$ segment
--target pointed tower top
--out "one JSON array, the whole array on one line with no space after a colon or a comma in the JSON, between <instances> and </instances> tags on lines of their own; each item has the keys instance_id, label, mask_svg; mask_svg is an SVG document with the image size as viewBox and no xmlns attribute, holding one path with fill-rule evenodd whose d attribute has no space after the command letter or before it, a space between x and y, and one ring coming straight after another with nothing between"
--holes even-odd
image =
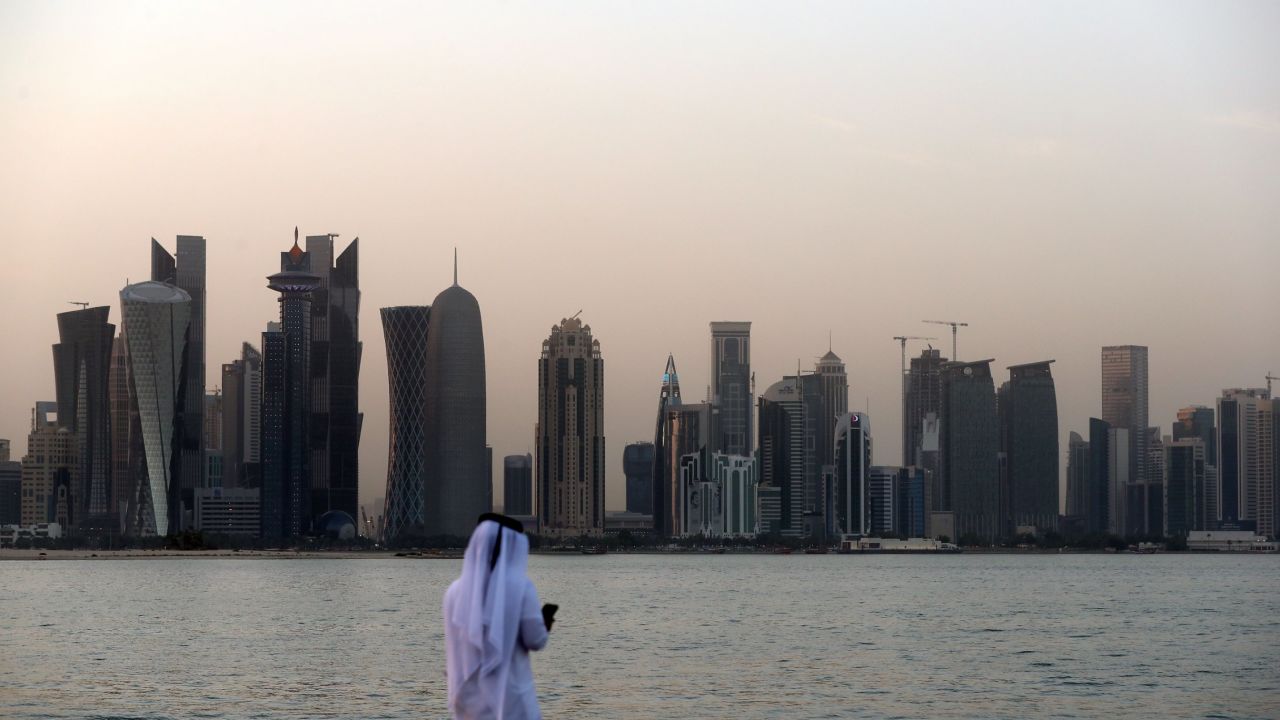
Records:
<instances>
[{"instance_id":1,"label":"pointed tower top","mask_svg":"<svg viewBox=\"0 0 1280 720\"><path fill-rule=\"evenodd\" d=\"M457 253L457 249L455 245L454 252L454 270L453 277L454 275L453 284L454 286L458 286L458 272Z\"/></svg>"},{"instance_id":2,"label":"pointed tower top","mask_svg":"<svg viewBox=\"0 0 1280 720\"><path fill-rule=\"evenodd\" d=\"M304 252L300 247L298 243L299 235L298 227L295 225L295 235L293 247L289 251L290 260L296 265L299 261Z\"/></svg>"}]
</instances>

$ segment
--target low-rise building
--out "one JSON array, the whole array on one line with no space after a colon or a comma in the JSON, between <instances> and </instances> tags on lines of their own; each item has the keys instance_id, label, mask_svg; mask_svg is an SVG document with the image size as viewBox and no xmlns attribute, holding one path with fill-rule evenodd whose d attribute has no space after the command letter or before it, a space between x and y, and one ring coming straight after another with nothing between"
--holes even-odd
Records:
<instances>
[{"instance_id":1,"label":"low-rise building","mask_svg":"<svg viewBox=\"0 0 1280 720\"><path fill-rule=\"evenodd\" d=\"M195 529L205 533L221 535L235 535L253 537L259 536L261 525L261 504L260 491L256 488L232 489L216 487L202 489L197 492L194 523Z\"/></svg>"}]
</instances>

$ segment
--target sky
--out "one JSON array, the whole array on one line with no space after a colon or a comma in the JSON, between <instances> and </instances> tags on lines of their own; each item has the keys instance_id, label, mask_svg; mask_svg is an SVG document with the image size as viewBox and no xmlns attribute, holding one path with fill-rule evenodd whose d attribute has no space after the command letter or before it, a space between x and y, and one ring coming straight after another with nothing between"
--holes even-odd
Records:
<instances>
[{"instance_id":1,"label":"sky","mask_svg":"<svg viewBox=\"0 0 1280 720\"><path fill-rule=\"evenodd\" d=\"M999 379L1009 365L1054 358L1064 471L1067 434L1100 413L1100 346L1133 343L1150 346L1150 419L1167 433L1179 406L1213 403L1224 387L1259 386L1280 361L1280 4L1264 2L1025 2L641 3L0 2L0 308L0 432L21 454L34 401L54 398L51 347L69 300L109 305L118 324L120 287L149 276L149 237L173 249L178 233L208 238L207 387L279 311L266 281L294 232L360 237L362 375L361 501L370 507L384 494L388 428L386 361L378 307L428 303L452 281L452 252L458 248L460 283L477 297L484 317L490 442L496 458L533 449L540 345L556 322L581 310L605 357L606 507L624 508L623 446L651 439L665 356L674 352L686 400L700 400L710 379L709 321L750 320L758 391L832 348L848 364L851 408L871 415L876 464L900 461L899 335L929 335L950 356L949 329L921 319L961 320L960 359L994 358Z\"/></svg>"}]
</instances>

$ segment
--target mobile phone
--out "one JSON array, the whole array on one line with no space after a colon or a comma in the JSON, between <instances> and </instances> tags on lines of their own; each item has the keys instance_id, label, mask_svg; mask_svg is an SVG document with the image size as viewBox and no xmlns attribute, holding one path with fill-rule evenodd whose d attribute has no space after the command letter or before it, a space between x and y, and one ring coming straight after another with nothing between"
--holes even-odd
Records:
<instances>
[{"instance_id":1,"label":"mobile phone","mask_svg":"<svg viewBox=\"0 0 1280 720\"><path fill-rule=\"evenodd\" d=\"M547 625L548 629L554 620L555 613L558 611L559 605L548 603L542 606L542 615L544 619L544 623Z\"/></svg>"}]
</instances>

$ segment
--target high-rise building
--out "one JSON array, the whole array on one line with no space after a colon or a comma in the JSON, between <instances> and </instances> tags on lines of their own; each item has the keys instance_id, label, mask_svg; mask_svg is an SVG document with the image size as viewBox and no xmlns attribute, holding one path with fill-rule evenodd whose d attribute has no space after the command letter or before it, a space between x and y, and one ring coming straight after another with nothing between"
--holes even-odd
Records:
<instances>
[{"instance_id":1,"label":"high-rise building","mask_svg":"<svg viewBox=\"0 0 1280 720\"><path fill-rule=\"evenodd\" d=\"M920 356L911 359L906 382L906 402L904 421L903 466L913 465L928 466L920 456L924 438L926 422L931 415L936 420L941 410L942 370L948 358L942 357L939 350L929 348L922 351Z\"/></svg>"},{"instance_id":2,"label":"high-rise building","mask_svg":"<svg viewBox=\"0 0 1280 720\"><path fill-rule=\"evenodd\" d=\"M185 507L181 495L183 478L201 477L204 468L199 466L193 474L183 470L184 462L202 460L203 453L189 453L183 434L190 429L185 420L185 393L192 386L187 381L186 365L192 308L192 297L181 288L158 281L148 281L127 286L121 290L122 333L125 338L132 403L138 413L138 440L133 446L139 460L135 465L137 484L136 512L131 519L131 531L136 534L164 536L181 529ZM202 425L197 423L196 445L202 445ZM197 405L203 409L203 392Z\"/></svg>"},{"instance_id":3,"label":"high-rise building","mask_svg":"<svg viewBox=\"0 0 1280 720\"><path fill-rule=\"evenodd\" d=\"M1101 350L1102 419L1115 428L1122 428L1128 431L1130 457L1128 471L1130 482L1144 482L1147 477L1148 451L1147 445L1148 411L1148 348L1144 346L1124 345L1120 346L1104 346Z\"/></svg>"},{"instance_id":4,"label":"high-rise building","mask_svg":"<svg viewBox=\"0 0 1280 720\"><path fill-rule=\"evenodd\" d=\"M280 320L278 332L269 331L263 334L263 439L260 447L263 454L262 537L270 541L298 537L311 532L311 522L320 515L315 512L313 484L317 477L311 466L314 457L310 447L315 435L311 427L313 391L312 384L312 293L319 287L320 277L310 270L312 258L298 246L296 229L295 242L289 251L281 253L281 271L268 277L268 287L279 293ZM327 488L321 488L320 493L327 495Z\"/></svg>"},{"instance_id":5,"label":"high-rise building","mask_svg":"<svg viewBox=\"0 0 1280 720\"><path fill-rule=\"evenodd\" d=\"M134 531L128 520L137 515L130 510L136 506L137 496L136 468L144 454L138 449L141 445L140 419L130 386L127 344L122 333L113 339L108 388L110 410L109 414L111 427L111 512L115 520L116 531L122 534Z\"/></svg>"},{"instance_id":6,"label":"high-rise building","mask_svg":"<svg viewBox=\"0 0 1280 720\"><path fill-rule=\"evenodd\" d=\"M668 409L667 427L669 432L664 440L665 458L655 458L655 464L660 461L666 465L671 484L665 494L672 499L670 514L672 534L682 534L687 525L685 496L681 488L681 467L687 457L707 451L709 444L709 436L713 427L715 407L709 403L679 404ZM700 471L707 465L703 461L699 466Z\"/></svg>"},{"instance_id":7,"label":"high-rise building","mask_svg":"<svg viewBox=\"0 0 1280 720\"><path fill-rule=\"evenodd\" d=\"M1218 520L1224 523L1254 521L1259 536L1273 536L1276 532L1276 512L1275 491L1276 473L1275 428L1276 412L1268 390L1261 388L1225 389L1217 402L1218 429L1217 442L1218 459L1217 480Z\"/></svg>"},{"instance_id":8,"label":"high-rise building","mask_svg":"<svg viewBox=\"0 0 1280 720\"><path fill-rule=\"evenodd\" d=\"M553 326L549 337L543 344L539 365L539 396L536 432L537 492L539 527L544 534L562 537L603 535L605 498L604 373L599 341L593 338L591 329L575 316Z\"/></svg>"},{"instance_id":9,"label":"high-rise building","mask_svg":"<svg viewBox=\"0 0 1280 720\"><path fill-rule=\"evenodd\" d=\"M1133 534L1133 530L1130 526L1128 508L1131 498L1129 490L1131 483L1129 473L1131 466L1131 438L1128 428L1112 427L1108 425L1106 442L1103 446L1107 452L1105 477L1108 483L1107 492L1107 532L1122 537L1127 537Z\"/></svg>"},{"instance_id":10,"label":"high-rise building","mask_svg":"<svg viewBox=\"0 0 1280 720\"><path fill-rule=\"evenodd\" d=\"M669 354L662 378L655 428L653 474L651 485L652 499L651 504L654 532L659 537L672 536L676 531L678 513L675 509L676 500L674 490L677 484L677 465L672 462L673 458L678 461L679 455L674 455L670 445L672 434L670 409L681 407L680 387L673 356Z\"/></svg>"},{"instance_id":11,"label":"high-rise building","mask_svg":"<svg viewBox=\"0 0 1280 720\"><path fill-rule=\"evenodd\" d=\"M724 522L723 516L724 502L722 488L711 473L709 452L705 446L697 451L680 457L678 494L682 505L680 513L681 522L679 535L683 537L696 537L713 538L722 535Z\"/></svg>"},{"instance_id":12,"label":"high-rise building","mask_svg":"<svg viewBox=\"0 0 1280 720\"><path fill-rule=\"evenodd\" d=\"M870 528L866 499L868 491L868 474L872 465L872 449L869 417L864 413L845 413L839 419L834 433L835 457L834 517L836 532L844 534L868 534Z\"/></svg>"},{"instance_id":13,"label":"high-rise building","mask_svg":"<svg viewBox=\"0 0 1280 720\"><path fill-rule=\"evenodd\" d=\"M1217 466L1215 411L1209 407L1196 405L1180 408L1177 412L1177 419L1172 428L1172 440L1180 440L1190 438L1200 438L1204 444L1205 456L1204 460L1207 466Z\"/></svg>"},{"instance_id":14,"label":"high-rise building","mask_svg":"<svg viewBox=\"0 0 1280 720\"><path fill-rule=\"evenodd\" d=\"M1011 517L1003 518L1005 534L1011 534L1019 527L1032 526L1039 532L1057 531L1059 509L1059 456L1056 393L1049 360L1009 367L1010 379L1001 386L998 398L1002 450L1006 455L1009 496L1006 503Z\"/></svg>"},{"instance_id":15,"label":"high-rise building","mask_svg":"<svg viewBox=\"0 0 1280 720\"><path fill-rule=\"evenodd\" d=\"M203 434L206 451L212 450L223 451L223 410L224 404L221 389L215 389L214 393L205 395L204 410L204 425Z\"/></svg>"},{"instance_id":16,"label":"high-rise building","mask_svg":"<svg viewBox=\"0 0 1280 720\"><path fill-rule=\"evenodd\" d=\"M759 439L760 486L779 488L780 514L777 531L783 536L800 537L803 533L806 457L806 417L802 383L798 376L786 376L768 388L759 401L758 419Z\"/></svg>"},{"instance_id":17,"label":"high-rise building","mask_svg":"<svg viewBox=\"0 0 1280 720\"><path fill-rule=\"evenodd\" d=\"M916 467L898 468L895 530L898 534L910 537L926 537L929 529L928 518L930 513L929 500L929 475L925 469Z\"/></svg>"},{"instance_id":18,"label":"high-rise building","mask_svg":"<svg viewBox=\"0 0 1280 720\"><path fill-rule=\"evenodd\" d=\"M363 345L359 339L359 307L361 295L358 276L359 238L355 238L340 254L335 255L334 234L306 236L305 253L309 260L308 271L316 275L319 280L311 292L309 367L310 378L308 462L311 514L314 519L329 511L344 511L353 521L357 516L359 477L358 450L363 417L359 410L358 384ZM286 270L283 256L281 269Z\"/></svg>"},{"instance_id":19,"label":"high-rise building","mask_svg":"<svg viewBox=\"0 0 1280 720\"><path fill-rule=\"evenodd\" d=\"M504 513L508 515L521 516L533 515L533 459L530 453L504 456Z\"/></svg>"},{"instance_id":20,"label":"high-rise building","mask_svg":"<svg viewBox=\"0 0 1280 720\"><path fill-rule=\"evenodd\" d=\"M655 457L655 445L649 442L638 442L625 445L623 456L623 465L626 482L626 511L630 513L652 514L653 491L652 486Z\"/></svg>"},{"instance_id":21,"label":"high-rise building","mask_svg":"<svg viewBox=\"0 0 1280 720\"><path fill-rule=\"evenodd\" d=\"M181 457L177 487L179 513L176 517L179 529L189 522L194 510L195 491L206 486L203 475L206 465L204 458L203 421L205 385L206 241L202 236L179 235L176 239L176 258L165 250L155 239L151 238L151 281L174 285L188 295L190 320L181 379L179 424L177 443Z\"/></svg>"},{"instance_id":22,"label":"high-rise building","mask_svg":"<svg viewBox=\"0 0 1280 720\"><path fill-rule=\"evenodd\" d=\"M1197 437L1191 437L1163 443L1164 461L1164 489L1162 495L1164 501L1162 534L1167 537L1186 536L1191 530L1203 530L1206 456L1204 441Z\"/></svg>"},{"instance_id":23,"label":"high-rise building","mask_svg":"<svg viewBox=\"0 0 1280 720\"><path fill-rule=\"evenodd\" d=\"M22 463L18 461L13 461L8 458L7 440L4 440L5 446L0 454L0 489L0 526L7 525L20 525L22 521Z\"/></svg>"},{"instance_id":24,"label":"high-rise building","mask_svg":"<svg viewBox=\"0 0 1280 720\"><path fill-rule=\"evenodd\" d=\"M222 438L224 486L228 488L255 488L261 486L260 464L261 458L262 354L249 343L242 343L240 358L222 366Z\"/></svg>"},{"instance_id":25,"label":"high-rise building","mask_svg":"<svg viewBox=\"0 0 1280 720\"><path fill-rule=\"evenodd\" d=\"M428 535L446 535L463 538L470 535L480 514L491 511L493 503L493 485L491 456L487 450L487 418L485 349L481 312L476 298L458 284L455 265L454 284L436 295L430 309L426 349L426 427L427 469L425 483L425 521Z\"/></svg>"},{"instance_id":26,"label":"high-rise building","mask_svg":"<svg viewBox=\"0 0 1280 720\"><path fill-rule=\"evenodd\" d=\"M1077 433L1072 431L1069 436L1066 500L1066 516L1073 518L1087 518L1089 511L1090 468L1090 444Z\"/></svg>"},{"instance_id":27,"label":"high-rise building","mask_svg":"<svg viewBox=\"0 0 1280 720\"><path fill-rule=\"evenodd\" d=\"M60 424L56 418L57 402L41 401L32 409L31 426L27 443L27 454L22 458L21 475L21 525L27 526L56 521L65 528L70 524L72 509L72 492L80 467L80 456L76 434L69 428Z\"/></svg>"},{"instance_id":28,"label":"high-rise building","mask_svg":"<svg viewBox=\"0 0 1280 720\"><path fill-rule=\"evenodd\" d=\"M102 306L61 313L57 316L60 343L53 346L54 371L58 408L58 424L75 434L80 458L71 500L70 527L62 530L77 533L112 531L118 527L111 515L111 456L109 390L110 365L115 326L108 322L110 307Z\"/></svg>"},{"instance_id":29,"label":"high-rise building","mask_svg":"<svg viewBox=\"0 0 1280 720\"><path fill-rule=\"evenodd\" d=\"M424 306L395 306L380 309L387 354L390 422L387 478L383 514L383 538L390 542L402 537L422 537L428 534L426 523L427 451L427 416L429 412L426 397L428 372L427 349L431 308Z\"/></svg>"},{"instance_id":30,"label":"high-rise building","mask_svg":"<svg viewBox=\"0 0 1280 720\"><path fill-rule=\"evenodd\" d=\"M11 444L9 439L0 438L0 462L7 462L11 460Z\"/></svg>"},{"instance_id":31,"label":"high-rise building","mask_svg":"<svg viewBox=\"0 0 1280 720\"><path fill-rule=\"evenodd\" d=\"M998 453L1001 441L993 380L990 371L991 359L973 362L948 362L943 371L940 450L943 507L953 513L956 537L989 544L1001 537Z\"/></svg>"},{"instance_id":32,"label":"high-rise building","mask_svg":"<svg viewBox=\"0 0 1280 720\"><path fill-rule=\"evenodd\" d=\"M815 375L819 384L820 392L818 396L820 401L819 424L816 433L818 440L816 461L819 466L833 465L835 452L834 440L839 419L848 412L848 401L849 389L845 364L836 354L830 350L816 362Z\"/></svg>"},{"instance_id":33,"label":"high-rise building","mask_svg":"<svg viewBox=\"0 0 1280 720\"><path fill-rule=\"evenodd\" d=\"M727 537L754 537L757 532L757 498L758 468L755 458L714 453L711 456L711 474L721 491L723 526L722 534Z\"/></svg>"},{"instance_id":34,"label":"high-rise building","mask_svg":"<svg viewBox=\"0 0 1280 720\"><path fill-rule=\"evenodd\" d=\"M715 425L711 434L712 451L735 455L750 456L753 450L752 395L752 382L750 364L750 322L721 322L710 323L712 342L711 403L715 409L713 416Z\"/></svg>"}]
</instances>

